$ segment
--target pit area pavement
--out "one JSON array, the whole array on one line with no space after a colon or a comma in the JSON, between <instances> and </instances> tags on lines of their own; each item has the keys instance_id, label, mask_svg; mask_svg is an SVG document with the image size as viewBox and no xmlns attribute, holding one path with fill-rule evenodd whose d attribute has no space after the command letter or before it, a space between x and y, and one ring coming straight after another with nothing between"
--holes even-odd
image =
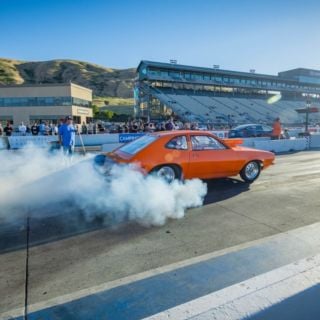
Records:
<instances>
[{"instance_id":1,"label":"pit area pavement","mask_svg":"<svg viewBox=\"0 0 320 320\"><path fill-rule=\"evenodd\" d=\"M251 185L247 185L237 178L208 181L208 193L203 207L189 210L182 220L172 220L162 227L145 228L134 224L123 226L117 229L104 228L96 224L79 222L75 217L78 213L69 213L73 216L62 221L60 216L41 221L30 221L30 246L28 254L28 275L26 275L26 228L23 221L19 226L0 226L0 318L18 317L24 315L27 292L27 311L31 314L47 307L69 302L102 291L108 290L152 276L174 271L180 268L263 244L278 235L285 236L291 230L320 222L320 200L318 188L320 184L320 151L309 151L286 155L277 156L276 165L263 172L257 181ZM284 263L290 263L297 259L303 258L300 253L305 251L305 255L314 254L319 249L316 245L311 251L301 238L294 236L297 243L282 247L281 254L268 255L268 259L279 259L288 256ZM263 266L271 263L266 259L258 262ZM255 275L255 268L251 268L249 277ZM238 272L249 267L244 265L238 267ZM123 308L131 309L124 303ZM29 280L26 287L26 276ZM94 311L94 303L90 309ZM277 244L272 250L277 250Z\"/></svg>"}]
</instances>

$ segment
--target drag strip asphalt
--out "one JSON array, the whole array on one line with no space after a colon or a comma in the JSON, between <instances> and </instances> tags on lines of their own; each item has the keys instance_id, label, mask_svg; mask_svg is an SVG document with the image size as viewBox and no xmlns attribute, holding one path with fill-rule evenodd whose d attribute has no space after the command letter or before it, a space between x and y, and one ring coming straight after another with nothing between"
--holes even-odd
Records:
<instances>
[{"instance_id":1,"label":"drag strip asphalt","mask_svg":"<svg viewBox=\"0 0 320 320\"><path fill-rule=\"evenodd\" d=\"M200 256L304 226L320 221L320 199L318 189L320 182L320 151L310 151L276 157L276 165L262 173L258 180L252 185L245 184L239 179L224 179L208 181L208 193L203 207L189 210L183 219L170 221L163 227L146 228L135 224L125 225L118 228L105 227L99 220L85 221L79 213L70 212L63 217L57 215L49 218L30 221L30 246L28 256L28 303L32 305L123 278ZM13 224L4 224L0 226L0 296L0 315L11 310L24 308L25 298L26 225L23 219Z\"/></svg>"}]
</instances>

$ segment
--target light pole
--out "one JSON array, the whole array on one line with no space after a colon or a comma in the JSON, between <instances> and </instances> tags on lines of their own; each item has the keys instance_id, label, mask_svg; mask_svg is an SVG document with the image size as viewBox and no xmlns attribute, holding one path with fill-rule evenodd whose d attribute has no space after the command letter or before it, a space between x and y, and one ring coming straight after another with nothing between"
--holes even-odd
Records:
<instances>
[{"instance_id":1,"label":"light pole","mask_svg":"<svg viewBox=\"0 0 320 320\"><path fill-rule=\"evenodd\" d=\"M311 103L310 100L307 100L306 103L306 119L305 128L305 132L308 133L309 116L310 111L310 107Z\"/></svg>"}]
</instances>

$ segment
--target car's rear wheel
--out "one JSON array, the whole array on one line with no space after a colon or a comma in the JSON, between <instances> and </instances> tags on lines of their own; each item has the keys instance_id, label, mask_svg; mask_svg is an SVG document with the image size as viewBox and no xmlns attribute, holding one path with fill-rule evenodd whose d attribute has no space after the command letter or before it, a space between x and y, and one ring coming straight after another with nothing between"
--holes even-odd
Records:
<instances>
[{"instance_id":1,"label":"car's rear wheel","mask_svg":"<svg viewBox=\"0 0 320 320\"><path fill-rule=\"evenodd\" d=\"M244 166L240 173L241 178L246 182L251 183L255 181L259 176L261 171L261 166L259 162L255 161L250 161Z\"/></svg>"},{"instance_id":2,"label":"car's rear wheel","mask_svg":"<svg viewBox=\"0 0 320 320\"><path fill-rule=\"evenodd\" d=\"M101 154L98 155L96 155L93 160L93 166L94 168L99 174L104 175L104 176L109 174L113 165L116 163L105 155Z\"/></svg>"},{"instance_id":3,"label":"car's rear wheel","mask_svg":"<svg viewBox=\"0 0 320 320\"><path fill-rule=\"evenodd\" d=\"M180 180L181 178L181 171L178 167L170 165L163 165L153 170L156 176L162 178L169 183L171 183L175 180Z\"/></svg>"}]
</instances>

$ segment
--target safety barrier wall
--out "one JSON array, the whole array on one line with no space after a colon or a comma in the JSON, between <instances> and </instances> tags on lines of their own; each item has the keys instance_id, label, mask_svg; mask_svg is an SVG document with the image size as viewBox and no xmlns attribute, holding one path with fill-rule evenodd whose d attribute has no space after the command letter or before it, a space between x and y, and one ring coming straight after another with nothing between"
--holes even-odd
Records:
<instances>
[{"instance_id":1,"label":"safety barrier wall","mask_svg":"<svg viewBox=\"0 0 320 320\"><path fill-rule=\"evenodd\" d=\"M275 140L271 140L267 138L253 138L243 139L244 141L243 145L249 147L265 150L274 151L275 153L282 152L304 150L310 148L320 148L320 134L314 134L306 138ZM122 134L106 134L86 135L76 136L76 146L82 146L81 138L85 146L102 146L102 151L111 151L124 143L131 141L143 135L142 133L135 134L124 133ZM31 143L39 147L48 147L50 142L58 140L57 136L13 136L8 138L11 149L17 149L22 148ZM7 148L7 137L0 137L0 149L4 149Z\"/></svg>"},{"instance_id":2,"label":"safety barrier wall","mask_svg":"<svg viewBox=\"0 0 320 320\"><path fill-rule=\"evenodd\" d=\"M314 134L312 135L311 135L309 139L310 139L310 148L320 148L320 134Z\"/></svg>"},{"instance_id":3,"label":"safety barrier wall","mask_svg":"<svg viewBox=\"0 0 320 320\"><path fill-rule=\"evenodd\" d=\"M11 149L20 149L25 147L29 145L31 145L39 147L48 147L50 142L55 141L57 141L57 136L12 136L8 137L9 144Z\"/></svg>"},{"instance_id":4,"label":"safety barrier wall","mask_svg":"<svg viewBox=\"0 0 320 320\"><path fill-rule=\"evenodd\" d=\"M44 147L44 148L48 147L50 142L58 141L58 136L11 136L7 138L11 149L18 149L26 147L28 145L32 145L38 147ZM83 141L84 146L94 146L113 143L119 143L119 134L98 134L96 135L86 135L76 136L76 146L81 146ZM81 141L82 138L82 143Z\"/></svg>"},{"instance_id":5,"label":"safety barrier wall","mask_svg":"<svg viewBox=\"0 0 320 320\"><path fill-rule=\"evenodd\" d=\"M101 151L104 152L110 152L114 150L123 145L123 143L111 143L109 144L103 144L101 148Z\"/></svg>"},{"instance_id":6,"label":"safety barrier wall","mask_svg":"<svg viewBox=\"0 0 320 320\"><path fill-rule=\"evenodd\" d=\"M254 143L257 141L270 141L270 138L266 137L259 137L255 138L244 138L243 140L243 144L241 145L248 147L254 148Z\"/></svg>"},{"instance_id":7,"label":"safety barrier wall","mask_svg":"<svg viewBox=\"0 0 320 320\"><path fill-rule=\"evenodd\" d=\"M253 147L256 149L271 151L277 153L293 151L300 151L305 150L309 148L309 139L307 138L301 138L297 139L285 139L279 140L255 141Z\"/></svg>"},{"instance_id":8,"label":"safety barrier wall","mask_svg":"<svg viewBox=\"0 0 320 320\"><path fill-rule=\"evenodd\" d=\"M8 139L5 137L0 137L0 150L7 149L8 145Z\"/></svg>"}]
</instances>

